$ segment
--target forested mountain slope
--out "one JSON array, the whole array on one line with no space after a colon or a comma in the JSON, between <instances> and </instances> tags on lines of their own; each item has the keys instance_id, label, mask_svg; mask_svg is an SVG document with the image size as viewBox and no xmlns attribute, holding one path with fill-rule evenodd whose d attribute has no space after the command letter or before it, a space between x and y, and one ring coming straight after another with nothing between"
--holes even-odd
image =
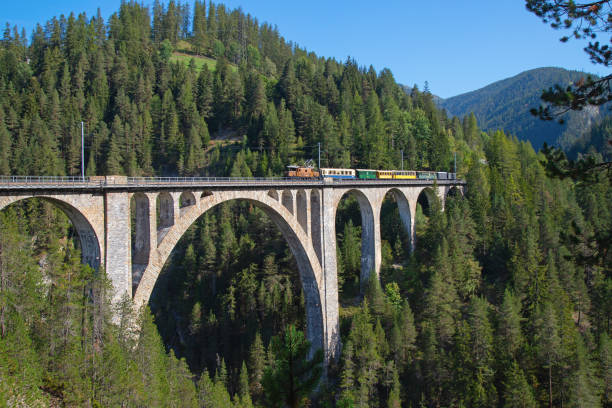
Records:
<instances>
[{"instance_id":1,"label":"forested mountain slope","mask_svg":"<svg viewBox=\"0 0 612 408\"><path fill-rule=\"evenodd\" d=\"M442 130L438 120L428 123L438 112L426 96L416 93L413 98L403 93L388 70L378 73L358 66L355 61L339 62L318 57L287 42L269 24L260 25L250 16L210 4L207 18L202 4L195 8L193 33L184 31L182 9L171 2L165 11L158 4L150 17L148 9L127 2L106 24L99 16L90 19L83 15L54 19L36 28L29 47L21 34L7 30L3 44L2 100L5 108L0 127L0 140L5 156L2 173L57 174L77 174L79 168L80 120L87 126L87 174L186 175L206 174L219 160L219 150L206 155L203 149L214 134L230 129L245 136L246 145L254 151L253 160L266 163L255 172L280 173L286 164L297 158L310 157L317 142L323 142L323 164L333 166L393 167L398 159L388 157L388 150L414 152L418 143L427 147L426 154L418 157L410 153L412 167L448 169L450 158L449 139L436 137ZM196 52L214 57L217 61L216 70L171 61L172 51L178 42L188 36ZM214 171L229 174L231 167ZM240 68L232 69L228 62Z\"/></svg>"},{"instance_id":2,"label":"forested mountain slope","mask_svg":"<svg viewBox=\"0 0 612 408\"><path fill-rule=\"evenodd\" d=\"M535 149L540 149L545 141L550 145L560 145L567 150L574 140L586 133L592 124L599 119L601 115L607 114L606 107L601 114L599 109L594 107L582 112L571 112L564 117L566 124L562 125L555 122L544 122L531 115L529 110L540 105L540 96L542 91L556 84L567 85L578 80L590 74L577 71L569 71L561 68L547 67L523 72L513 77L498 81L474 91L438 101L440 107L447 110L449 114L461 117L474 113L482 130L493 130L502 129L517 136L522 140L530 141Z\"/></svg>"},{"instance_id":3,"label":"forested mountain slope","mask_svg":"<svg viewBox=\"0 0 612 408\"><path fill-rule=\"evenodd\" d=\"M361 219L357 201L348 197L341 201L336 219L343 355L328 371L328 381L297 405L349 407L452 406L542 407L546 406L609 407L612 402L612 277L612 257L606 239L612 229L612 190L606 174L588 183L548 178L534 148L501 131L482 132L474 116L450 117L436 108L432 94L413 89L406 93L387 69L379 72L352 61L326 59L286 41L273 26L219 4L155 3L151 9L129 0L107 20L81 15L59 16L37 27L30 39L18 30L7 29L0 45L0 174L79 175L80 121L85 121L87 174L280 176L286 165L314 158L316 143L322 143L322 165L344 167L399 168L402 149L405 168L448 170L455 151L459 175L468 181L466 197L449 197L443 212L434 199L425 214L419 205L416 216L417 250L412 254L391 193L381 211L382 261L381 280L371 279L364 298L360 297ZM305 379L282 370L291 354L309 376L318 371L294 350L306 350L292 326L305 330L302 288L292 254L276 225L251 203L231 202L217 207L198 219L176 246L157 283L148 309L134 316L128 302L111 306L106 276L80 264L77 234L63 213L44 200L31 199L14 204L0 213L0 406L102 406L259 407L278 406L287 390ZM289 347L285 333L293 333L298 347Z\"/></svg>"}]
</instances>

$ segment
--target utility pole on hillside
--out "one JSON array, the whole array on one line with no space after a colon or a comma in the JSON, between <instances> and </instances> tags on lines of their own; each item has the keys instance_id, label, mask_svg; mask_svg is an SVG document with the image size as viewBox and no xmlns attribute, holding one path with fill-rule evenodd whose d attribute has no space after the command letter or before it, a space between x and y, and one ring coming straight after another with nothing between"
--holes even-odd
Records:
<instances>
[{"instance_id":1,"label":"utility pole on hillside","mask_svg":"<svg viewBox=\"0 0 612 408\"><path fill-rule=\"evenodd\" d=\"M84 165L84 123L85 122L81 121L81 173L82 181L86 180L85 179L84 172L85 163Z\"/></svg>"}]
</instances>

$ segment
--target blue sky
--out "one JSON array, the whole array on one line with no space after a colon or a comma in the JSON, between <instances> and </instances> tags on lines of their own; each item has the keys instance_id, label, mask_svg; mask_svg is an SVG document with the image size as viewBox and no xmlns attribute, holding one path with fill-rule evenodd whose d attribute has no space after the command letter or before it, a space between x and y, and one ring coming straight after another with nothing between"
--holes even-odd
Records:
<instances>
[{"instance_id":1,"label":"blue sky","mask_svg":"<svg viewBox=\"0 0 612 408\"><path fill-rule=\"evenodd\" d=\"M555 66L607 75L603 67L592 64L582 49L586 43L574 41L564 44L559 41L562 33L552 29L526 10L522 0L437 0L425 1L403 0L370 1L354 0L316 0L302 1L278 0L225 0L224 4L231 8L239 7L262 22L266 21L278 26L281 35L320 56L331 57L344 61L349 55L361 65L373 65L375 69L390 68L398 82L409 85L417 84L421 89L427 80L432 92L442 97L448 97L470 91L529 69L546 66ZM88 16L94 15L99 6L105 19L119 8L120 0L100 0L93 2L70 0L46 0L12 1L5 1L0 12L0 22L25 27L29 35L37 22L43 23L54 16L85 11ZM142 2L146 5L152 4L152 0Z\"/></svg>"}]
</instances>

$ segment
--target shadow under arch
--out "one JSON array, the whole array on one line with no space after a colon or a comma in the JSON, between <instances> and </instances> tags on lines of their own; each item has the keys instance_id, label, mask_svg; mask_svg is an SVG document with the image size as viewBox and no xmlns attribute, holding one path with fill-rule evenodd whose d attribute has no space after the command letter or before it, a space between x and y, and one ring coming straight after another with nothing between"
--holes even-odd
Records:
<instances>
[{"instance_id":1,"label":"shadow under arch","mask_svg":"<svg viewBox=\"0 0 612 408\"><path fill-rule=\"evenodd\" d=\"M432 207L434 205L434 201L438 199L434 190L430 186L422 189L418 196L416 203L420 205L423 212L426 216L430 216Z\"/></svg>"},{"instance_id":2,"label":"shadow under arch","mask_svg":"<svg viewBox=\"0 0 612 408\"><path fill-rule=\"evenodd\" d=\"M76 231L78 236L81 250L82 262L90 266L95 270L99 270L101 263L101 252L99 240L93 227L86 217L79 210L69 203L53 197L37 195L27 196L19 197L11 201L0 206L0 212L11 205L29 199L39 199L50 203L61 210L69 219Z\"/></svg>"},{"instance_id":3,"label":"shadow under arch","mask_svg":"<svg viewBox=\"0 0 612 408\"><path fill-rule=\"evenodd\" d=\"M456 186L453 186L449 188L446 194L446 198L451 197L463 198L464 194L462 189Z\"/></svg>"},{"instance_id":4,"label":"shadow under arch","mask_svg":"<svg viewBox=\"0 0 612 408\"><path fill-rule=\"evenodd\" d=\"M376 274L376 250L375 223L373 207L369 200L364 193L356 189L350 189L342 194L335 206L334 213L334 223L337 217L338 204L348 196L353 197L358 202L361 219L361 255L360 286L360 292L363 294L369 278L372 273Z\"/></svg>"},{"instance_id":5,"label":"shadow under arch","mask_svg":"<svg viewBox=\"0 0 612 408\"><path fill-rule=\"evenodd\" d=\"M385 210L386 204L385 200L390 196L397 206L399 216L408 245L405 249L408 252L412 252L414 245L412 233L414 227L413 224L414 220L412 219L409 201L403 192L396 188L390 188L385 194L385 199L382 204L380 215L381 221L381 240L382 238L383 227L382 220L386 215Z\"/></svg>"},{"instance_id":6,"label":"shadow under arch","mask_svg":"<svg viewBox=\"0 0 612 408\"><path fill-rule=\"evenodd\" d=\"M234 201L246 201L262 210L280 230L296 260L299 275L305 299L306 313L306 326L307 338L311 342L313 351L320 348L325 350L324 333L323 306L319 289L322 279L322 272L316 256L307 236L296 222L293 226L291 215L283 205L266 194L256 195L247 191L241 194L230 193L215 193L211 196L203 197L198 205L193 206L171 227L163 241L159 244L155 254L155 260L149 263L135 292L134 299L134 304L138 309L149 301L156 282L163 267L170 258L172 252L183 235L197 220L208 211L223 203Z\"/></svg>"}]
</instances>

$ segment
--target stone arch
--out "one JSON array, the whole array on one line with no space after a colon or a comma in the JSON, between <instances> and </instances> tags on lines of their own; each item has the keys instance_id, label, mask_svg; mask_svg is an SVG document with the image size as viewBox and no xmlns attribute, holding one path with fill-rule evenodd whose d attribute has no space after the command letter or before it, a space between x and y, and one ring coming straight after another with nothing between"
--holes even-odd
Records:
<instances>
[{"instance_id":1,"label":"stone arch","mask_svg":"<svg viewBox=\"0 0 612 408\"><path fill-rule=\"evenodd\" d=\"M447 197L451 196L454 197L463 197L463 189L457 186L450 186L447 191L446 196Z\"/></svg>"},{"instance_id":2,"label":"stone arch","mask_svg":"<svg viewBox=\"0 0 612 408\"><path fill-rule=\"evenodd\" d=\"M150 213L151 209L150 202L148 195L141 192L137 192L132 195L130 202L131 212L133 223L133 227L131 231L131 256L132 278L132 293L137 285L149 261L151 249L151 220Z\"/></svg>"},{"instance_id":3,"label":"stone arch","mask_svg":"<svg viewBox=\"0 0 612 408\"><path fill-rule=\"evenodd\" d=\"M365 194L361 190L351 189L344 192L338 197L334 207L334 225L335 223L336 213L339 202L346 196L350 195L356 199L359 206L361 218L361 261L360 284L360 289L363 294L366 284L372 272L378 274L380 263L380 247L380 237L377 237L375 229L378 221L374 215L374 206Z\"/></svg>"},{"instance_id":4,"label":"stone arch","mask_svg":"<svg viewBox=\"0 0 612 408\"><path fill-rule=\"evenodd\" d=\"M307 235L309 234L308 225L308 202L306 192L303 190L298 190L296 196L296 213L298 222L306 233Z\"/></svg>"},{"instance_id":5,"label":"stone arch","mask_svg":"<svg viewBox=\"0 0 612 408\"><path fill-rule=\"evenodd\" d=\"M149 211L150 207L149 203L149 199L146 194L139 192L133 195L131 200L132 210L134 214L135 223L134 228L132 246L132 263L135 264L146 265L148 262L150 250L150 216Z\"/></svg>"},{"instance_id":6,"label":"stone arch","mask_svg":"<svg viewBox=\"0 0 612 408\"><path fill-rule=\"evenodd\" d=\"M417 198L417 202L421 207L425 215L429 216L431 207L436 199L436 194L432 188L428 187L422 189Z\"/></svg>"},{"instance_id":7,"label":"stone arch","mask_svg":"<svg viewBox=\"0 0 612 408\"><path fill-rule=\"evenodd\" d=\"M279 196L277 191L272 189L270 190L269 190L267 194L272 198L277 201L279 200Z\"/></svg>"},{"instance_id":8,"label":"stone arch","mask_svg":"<svg viewBox=\"0 0 612 408\"><path fill-rule=\"evenodd\" d=\"M156 205L157 211L157 230L158 245L159 245L167 233L170 228L174 225L174 220L175 216L174 211L174 199L169 192L162 192L158 194L157 199Z\"/></svg>"},{"instance_id":9,"label":"stone arch","mask_svg":"<svg viewBox=\"0 0 612 408\"><path fill-rule=\"evenodd\" d=\"M318 259L319 263L321 263L321 256L322 258L321 247L322 232L321 225L321 195L320 190L314 189L310 193L310 210L311 220L311 240L313 247Z\"/></svg>"},{"instance_id":10,"label":"stone arch","mask_svg":"<svg viewBox=\"0 0 612 408\"><path fill-rule=\"evenodd\" d=\"M298 225L289 210L279 202L268 196L266 191L228 191L217 193L199 206L193 206L171 227L166 239L159 244L155 252L153 261L149 263L135 292L134 299L134 304L137 309L148 302L160 272L180 238L195 221L207 211L224 202L235 200L246 200L261 209L268 215L281 231L287 242L291 251L295 257L306 303L307 336L314 349L323 347L324 351L328 346L323 340L325 338L324 307L320 290L322 283L322 272L311 244L304 231Z\"/></svg>"},{"instance_id":11,"label":"stone arch","mask_svg":"<svg viewBox=\"0 0 612 408\"><path fill-rule=\"evenodd\" d=\"M414 228L409 201L405 194L400 190L396 188L392 188L385 193L385 197L390 194L391 194L394 200L397 205L401 222L403 227L405 231L408 236L409 240L410 251L414 250L414 239L412 235L413 229ZM378 216L382 217L382 213Z\"/></svg>"},{"instance_id":12,"label":"stone arch","mask_svg":"<svg viewBox=\"0 0 612 408\"><path fill-rule=\"evenodd\" d=\"M289 190L283 190L281 198L282 200L282 205L292 214L294 214L294 207L293 202L294 200L292 192Z\"/></svg>"},{"instance_id":13,"label":"stone arch","mask_svg":"<svg viewBox=\"0 0 612 408\"><path fill-rule=\"evenodd\" d=\"M186 210L191 206L195 205L196 203L195 195L192 192L188 191L184 191L186 192L182 192L179 198L179 209L180 215L183 215Z\"/></svg>"},{"instance_id":14,"label":"stone arch","mask_svg":"<svg viewBox=\"0 0 612 408\"><path fill-rule=\"evenodd\" d=\"M89 196L70 197L69 195L57 197L42 195L25 195L21 196L4 196L0 197L0 211L9 205L26 199L35 198L41 199L51 203L61 210L65 213L76 230L81 248L82 262L98 270L101 264L103 255L100 243L104 242L103 209L103 199L99 196L97 200ZM95 221L96 214L99 219L97 223Z\"/></svg>"}]
</instances>

